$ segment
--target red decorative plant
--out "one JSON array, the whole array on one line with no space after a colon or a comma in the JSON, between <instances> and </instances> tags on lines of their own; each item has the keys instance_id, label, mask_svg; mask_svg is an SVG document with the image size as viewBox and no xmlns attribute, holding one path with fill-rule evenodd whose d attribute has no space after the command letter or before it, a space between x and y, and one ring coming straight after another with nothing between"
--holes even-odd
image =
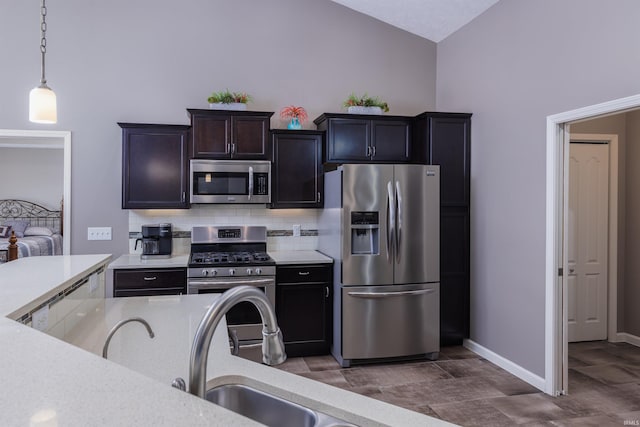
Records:
<instances>
[{"instance_id":1,"label":"red decorative plant","mask_svg":"<svg viewBox=\"0 0 640 427\"><path fill-rule=\"evenodd\" d=\"M284 107L281 111L279 116L283 119L289 119L297 118L303 124L308 118L306 110L302 107L290 105L291 106Z\"/></svg>"}]
</instances>

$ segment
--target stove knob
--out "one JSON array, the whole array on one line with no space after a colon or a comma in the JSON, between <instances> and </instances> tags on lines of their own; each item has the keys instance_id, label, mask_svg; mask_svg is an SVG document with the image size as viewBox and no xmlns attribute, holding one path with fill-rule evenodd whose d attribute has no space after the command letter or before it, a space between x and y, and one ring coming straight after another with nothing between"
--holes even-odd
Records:
<instances>
[{"instance_id":1,"label":"stove knob","mask_svg":"<svg viewBox=\"0 0 640 427\"><path fill-rule=\"evenodd\" d=\"M235 270L234 268L230 268L229 270L229 274L230 276L234 276L235 274Z\"/></svg>"},{"instance_id":2,"label":"stove knob","mask_svg":"<svg viewBox=\"0 0 640 427\"><path fill-rule=\"evenodd\" d=\"M216 269L212 269L210 272L211 276L217 276L218 271Z\"/></svg>"},{"instance_id":3,"label":"stove knob","mask_svg":"<svg viewBox=\"0 0 640 427\"><path fill-rule=\"evenodd\" d=\"M253 270L251 268L247 268L246 273L249 277L250 276L253 274Z\"/></svg>"},{"instance_id":4,"label":"stove knob","mask_svg":"<svg viewBox=\"0 0 640 427\"><path fill-rule=\"evenodd\" d=\"M208 276L209 272L205 269L203 269L202 272L202 276L204 277Z\"/></svg>"},{"instance_id":5,"label":"stove knob","mask_svg":"<svg viewBox=\"0 0 640 427\"><path fill-rule=\"evenodd\" d=\"M262 269L258 267L258 268L255 269L255 273L259 275L262 274Z\"/></svg>"}]
</instances>

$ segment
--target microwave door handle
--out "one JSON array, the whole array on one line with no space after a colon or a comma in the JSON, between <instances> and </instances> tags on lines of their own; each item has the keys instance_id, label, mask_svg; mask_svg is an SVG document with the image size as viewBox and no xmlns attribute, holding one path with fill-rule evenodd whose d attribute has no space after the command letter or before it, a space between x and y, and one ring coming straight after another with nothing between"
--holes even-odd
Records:
<instances>
[{"instance_id":1,"label":"microwave door handle","mask_svg":"<svg viewBox=\"0 0 640 427\"><path fill-rule=\"evenodd\" d=\"M248 200L251 200L252 194L253 196L253 185L254 187L253 178L253 167L250 166L249 169L249 175L248 196Z\"/></svg>"},{"instance_id":2,"label":"microwave door handle","mask_svg":"<svg viewBox=\"0 0 640 427\"><path fill-rule=\"evenodd\" d=\"M396 180L396 204L397 208L396 212L396 230L396 253L395 251L396 258L396 262L400 264L401 254L402 231L403 205L403 196L402 198L400 183Z\"/></svg>"}]
</instances>

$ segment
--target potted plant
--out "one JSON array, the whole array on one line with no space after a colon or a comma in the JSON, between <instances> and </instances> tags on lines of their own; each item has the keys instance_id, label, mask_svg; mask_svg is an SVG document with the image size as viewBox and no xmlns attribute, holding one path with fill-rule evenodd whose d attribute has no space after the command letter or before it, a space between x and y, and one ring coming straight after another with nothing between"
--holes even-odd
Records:
<instances>
[{"instance_id":1,"label":"potted plant","mask_svg":"<svg viewBox=\"0 0 640 427\"><path fill-rule=\"evenodd\" d=\"M283 108L280 112L280 116L282 119L289 120L287 127L289 129L302 129L302 124L306 121L308 116L306 111L303 107L291 105Z\"/></svg>"},{"instance_id":2,"label":"potted plant","mask_svg":"<svg viewBox=\"0 0 640 427\"><path fill-rule=\"evenodd\" d=\"M211 109L234 110L247 110L247 103L251 101L252 97L246 93L242 92L231 92L228 90L211 93L213 94L207 98Z\"/></svg>"},{"instance_id":3,"label":"potted plant","mask_svg":"<svg viewBox=\"0 0 640 427\"><path fill-rule=\"evenodd\" d=\"M389 110L388 104L377 97L369 97L366 93L360 97L352 93L342 105L347 108L349 113L356 114L382 114L382 112L388 112Z\"/></svg>"}]
</instances>

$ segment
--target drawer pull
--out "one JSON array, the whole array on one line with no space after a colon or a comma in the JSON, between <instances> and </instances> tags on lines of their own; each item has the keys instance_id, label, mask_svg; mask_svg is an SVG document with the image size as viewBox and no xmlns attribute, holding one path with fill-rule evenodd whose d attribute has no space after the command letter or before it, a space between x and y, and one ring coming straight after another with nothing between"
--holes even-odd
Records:
<instances>
[{"instance_id":1,"label":"drawer pull","mask_svg":"<svg viewBox=\"0 0 640 427\"><path fill-rule=\"evenodd\" d=\"M144 280L147 281L152 281L157 279L157 277L155 276L151 277L144 277Z\"/></svg>"},{"instance_id":2,"label":"drawer pull","mask_svg":"<svg viewBox=\"0 0 640 427\"><path fill-rule=\"evenodd\" d=\"M299 270L298 275L302 276L306 276L310 274L310 272L308 271L302 272L304 271L300 271Z\"/></svg>"}]
</instances>

